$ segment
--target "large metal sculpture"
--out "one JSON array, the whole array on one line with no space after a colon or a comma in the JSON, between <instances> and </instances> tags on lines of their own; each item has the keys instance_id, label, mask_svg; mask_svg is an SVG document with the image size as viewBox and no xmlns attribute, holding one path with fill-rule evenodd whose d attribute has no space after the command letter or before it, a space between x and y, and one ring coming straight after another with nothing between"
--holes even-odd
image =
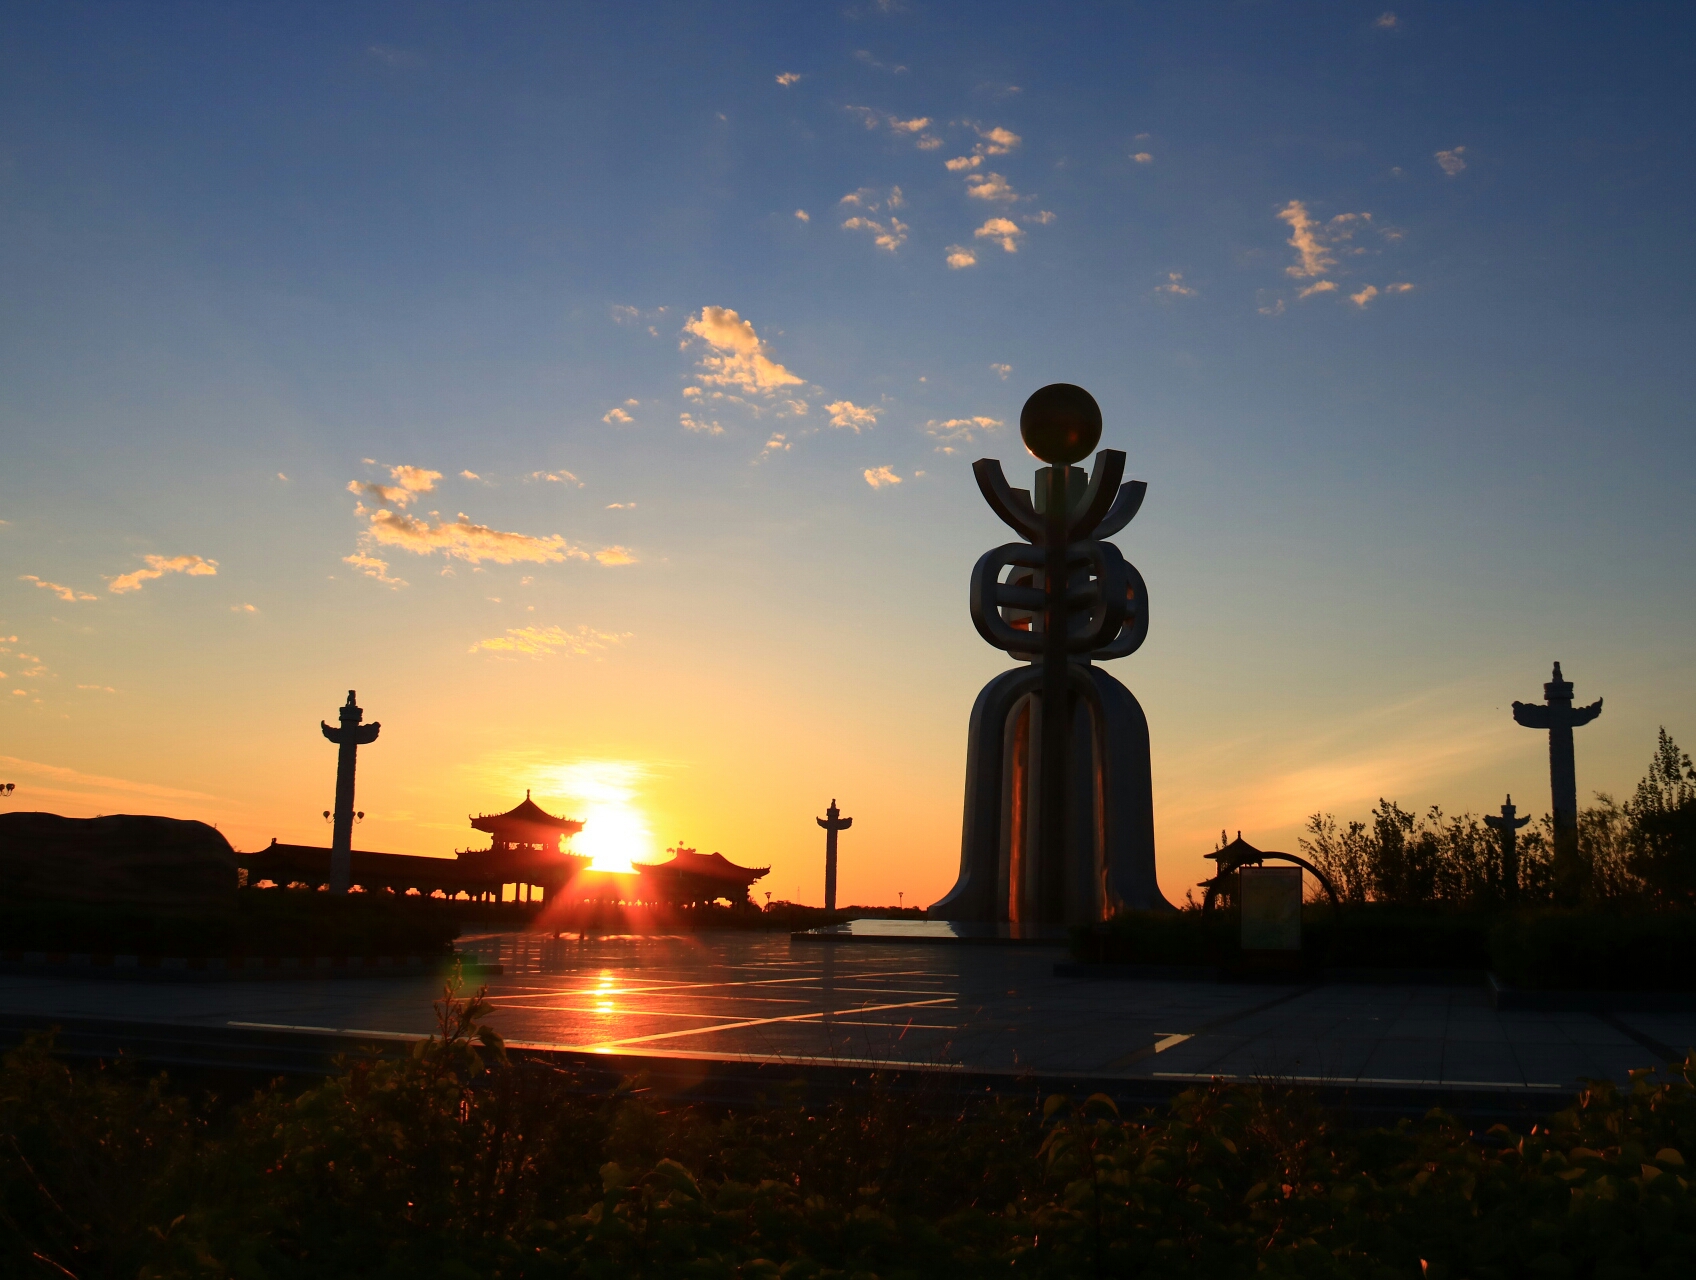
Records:
<instances>
[{"instance_id":1,"label":"large metal sculpture","mask_svg":"<svg viewBox=\"0 0 1696 1280\"><path fill-rule=\"evenodd\" d=\"M1512 715L1520 726L1548 730L1554 843L1552 871L1557 899L1575 901L1581 892L1584 874L1578 848L1577 809L1573 729L1590 723L1602 713L1602 699L1584 707L1573 707L1574 684L1564 680L1558 660L1553 665L1552 680L1545 683L1545 705L1512 702Z\"/></svg>"},{"instance_id":2,"label":"large metal sculpture","mask_svg":"<svg viewBox=\"0 0 1696 1280\"><path fill-rule=\"evenodd\" d=\"M1101 437L1101 411L1087 390L1055 383L1031 395L1020 417L1021 436L1030 452L1050 465L1035 472L1035 494L1010 488L997 459L973 464L979 487L991 509L1023 539L988 551L973 570L971 618L984 640L1028 664L997 676L982 689L971 712L960 871L955 887L929 910L935 918L1039 924L1080 923L1103 920L1119 910L1169 908L1156 883L1147 719L1133 694L1093 663L1130 655L1142 644L1148 629L1147 592L1140 574L1106 538L1126 527L1141 505L1147 485L1122 481L1125 454L1102 449L1090 475L1071 464L1087 457Z\"/></svg>"},{"instance_id":3,"label":"large metal sculpture","mask_svg":"<svg viewBox=\"0 0 1696 1280\"><path fill-rule=\"evenodd\" d=\"M356 703L355 691L349 690L347 701L339 712L340 728L333 728L321 720L321 728L325 738L339 745L330 875L330 892L347 894L351 878L351 836L354 819L354 803L357 748L375 741L380 731L380 723L362 725L363 711Z\"/></svg>"},{"instance_id":4,"label":"large metal sculpture","mask_svg":"<svg viewBox=\"0 0 1696 1280\"><path fill-rule=\"evenodd\" d=\"M1499 878L1503 899L1510 904L1517 902L1520 883L1519 861L1517 846L1517 831L1529 823L1530 816L1519 816L1509 794L1500 809L1499 816L1485 815L1483 822L1498 833L1500 848Z\"/></svg>"}]
</instances>

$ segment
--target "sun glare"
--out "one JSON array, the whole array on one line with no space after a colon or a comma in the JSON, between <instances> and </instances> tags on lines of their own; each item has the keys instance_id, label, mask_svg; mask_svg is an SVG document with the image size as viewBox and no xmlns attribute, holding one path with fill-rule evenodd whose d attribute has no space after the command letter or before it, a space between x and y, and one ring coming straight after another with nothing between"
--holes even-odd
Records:
<instances>
[{"instance_id":1,"label":"sun glare","mask_svg":"<svg viewBox=\"0 0 1696 1280\"><path fill-rule=\"evenodd\" d=\"M563 798L567 815L584 822L583 830L571 839L567 847L579 855L590 857L593 871L630 872L634 863L652 860L657 847L637 800L639 782L649 773L646 767L635 762L594 760L577 762L550 768L548 792Z\"/></svg>"}]
</instances>

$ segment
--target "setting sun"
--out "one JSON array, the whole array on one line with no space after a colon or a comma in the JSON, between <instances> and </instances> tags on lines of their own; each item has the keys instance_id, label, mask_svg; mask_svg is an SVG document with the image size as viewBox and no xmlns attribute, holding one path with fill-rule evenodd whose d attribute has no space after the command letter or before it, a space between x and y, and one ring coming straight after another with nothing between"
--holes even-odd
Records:
<instances>
[{"instance_id":1,"label":"setting sun","mask_svg":"<svg viewBox=\"0 0 1696 1280\"><path fill-rule=\"evenodd\" d=\"M592 760L554 767L548 771L550 795L561 797L571 816L585 823L583 829L571 842L573 852L592 858L592 870L630 873L635 863L653 860L656 844L647 824L646 816L637 803L637 783L649 773L646 767L636 762Z\"/></svg>"}]
</instances>

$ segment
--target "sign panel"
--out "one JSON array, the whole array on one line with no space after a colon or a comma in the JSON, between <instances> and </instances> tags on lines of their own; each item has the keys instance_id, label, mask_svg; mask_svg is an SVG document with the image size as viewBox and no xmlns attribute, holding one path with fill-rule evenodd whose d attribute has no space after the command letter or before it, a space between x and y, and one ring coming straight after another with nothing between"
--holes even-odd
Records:
<instances>
[{"instance_id":1,"label":"sign panel","mask_svg":"<svg viewBox=\"0 0 1696 1280\"><path fill-rule=\"evenodd\" d=\"M1245 867L1240 870L1241 944L1244 951L1301 951L1301 931L1302 869L1298 867Z\"/></svg>"}]
</instances>

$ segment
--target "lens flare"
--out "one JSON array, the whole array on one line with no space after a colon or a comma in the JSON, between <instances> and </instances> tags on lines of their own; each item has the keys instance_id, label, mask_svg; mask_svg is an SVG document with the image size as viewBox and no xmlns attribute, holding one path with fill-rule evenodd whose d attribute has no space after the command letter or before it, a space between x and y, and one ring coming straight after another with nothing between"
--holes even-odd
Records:
<instances>
[{"instance_id":1,"label":"lens flare","mask_svg":"<svg viewBox=\"0 0 1696 1280\"><path fill-rule=\"evenodd\" d=\"M635 862L653 860L657 847L640 805L636 804L639 782L648 775L648 768L634 761L587 760L552 767L546 771L549 795L564 798L570 815L584 822L583 830L569 842L570 851L592 858L592 870L610 872L630 872Z\"/></svg>"}]
</instances>

